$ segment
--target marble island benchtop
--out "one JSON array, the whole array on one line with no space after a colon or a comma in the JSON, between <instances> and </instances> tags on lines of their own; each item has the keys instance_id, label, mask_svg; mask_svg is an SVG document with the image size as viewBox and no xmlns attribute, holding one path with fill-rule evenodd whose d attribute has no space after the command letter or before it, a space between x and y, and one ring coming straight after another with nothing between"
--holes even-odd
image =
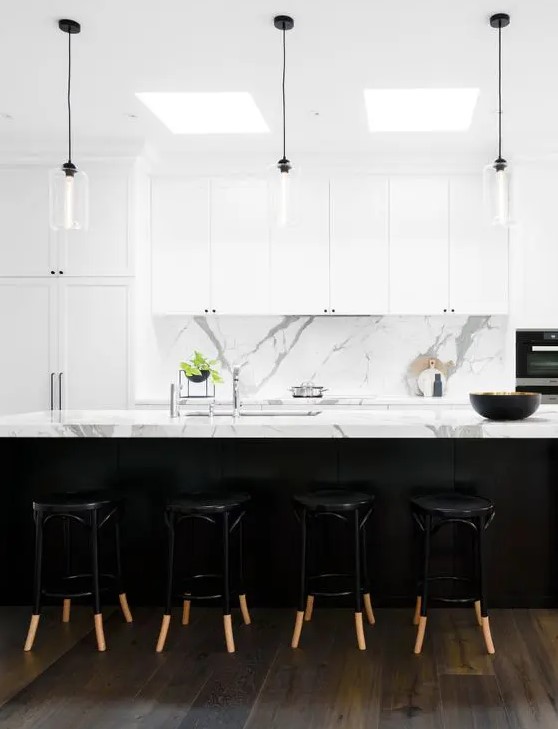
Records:
<instances>
[{"instance_id":1,"label":"marble island benchtop","mask_svg":"<svg viewBox=\"0 0 558 729\"><path fill-rule=\"evenodd\" d=\"M494 422L483 419L470 408L422 408L399 410L354 410L332 409L321 411L313 404L308 414L244 415L236 419L229 415L215 416L183 414L178 418L171 418L166 410L133 410L63 411L27 413L0 417L0 437L40 438L44 437L81 438L558 438L558 405L544 405L529 419L516 422Z\"/></svg>"}]
</instances>

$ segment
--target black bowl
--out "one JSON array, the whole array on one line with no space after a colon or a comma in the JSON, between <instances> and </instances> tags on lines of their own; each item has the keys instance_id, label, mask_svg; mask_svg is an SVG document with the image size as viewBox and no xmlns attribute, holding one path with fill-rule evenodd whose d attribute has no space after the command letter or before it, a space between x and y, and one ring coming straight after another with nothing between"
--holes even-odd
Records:
<instances>
[{"instance_id":1,"label":"black bowl","mask_svg":"<svg viewBox=\"0 0 558 729\"><path fill-rule=\"evenodd\" d=\"M484 393L470 393L470 402L475 411L485 418L493 420L519 420L527 418L535 412L541 403L541 394L528 392L488 392Z\"/></svg>"}]
</instances>

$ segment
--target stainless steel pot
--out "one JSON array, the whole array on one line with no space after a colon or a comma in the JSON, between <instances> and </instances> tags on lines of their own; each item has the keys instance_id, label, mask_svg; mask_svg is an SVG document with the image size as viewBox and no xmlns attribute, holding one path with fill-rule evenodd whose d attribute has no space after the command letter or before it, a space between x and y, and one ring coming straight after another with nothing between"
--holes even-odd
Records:
<instances>
[{"instance_id":1,"label":"stainless steel pot","mask_svg":"<svg viewBox=\"0 0 558 729\"><path fill-rule=\"evenodd\" d=\"M298 386L294 386L290 388L293 397L298 398L321 398L323 394L328 389L321 386L317 386L310 382L304 382Z\"/></svg>"}]
</instances>

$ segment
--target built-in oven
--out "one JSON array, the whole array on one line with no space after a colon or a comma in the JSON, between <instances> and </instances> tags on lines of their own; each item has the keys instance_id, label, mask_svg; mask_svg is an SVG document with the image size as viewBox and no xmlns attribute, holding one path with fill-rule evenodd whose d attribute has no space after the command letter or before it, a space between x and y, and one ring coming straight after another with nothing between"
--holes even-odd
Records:
<instances>
[{"instance_id":1,"label":"built-in oven","mask_svg":"<svg viewBox=\"0 0 558 729\"><path fill-rule=\"evenodd\" d=\"M516 391L530 391L542 393L542 402L547 403L558 402L558 330L516 330Z\"/></svg>"}]
</instances>

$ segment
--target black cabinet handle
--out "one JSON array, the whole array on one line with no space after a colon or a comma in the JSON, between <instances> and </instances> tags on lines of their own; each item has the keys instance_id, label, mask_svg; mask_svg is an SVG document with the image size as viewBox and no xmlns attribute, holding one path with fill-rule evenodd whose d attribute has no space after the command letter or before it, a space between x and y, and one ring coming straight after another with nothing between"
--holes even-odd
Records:
<instances>
[{"instance_id":1,"label":"black cabinet handle","mask_svg":"<svg viewBox=\"0 0 558 729\"><path fill-rule=\"evenodd\" d=\"M443 310L444 313L447 313L447 309L445 307Z\"/></svg>"},{"instance_id":2,"label":"black cabinet handle","mask_svg":"<svg viewBox=\"0 0 558 729\"><path fill-rule=\"evenodd\" d=\"M451 311L453 314L455 311L455 309L452 308Z\"/></svg>"},{"instance_id":3,"label":"black cabinet handle","mask_svg":"<svg viewBox=\"0 0 558 729\"><path fill-rule=\"evenodd\" d=\"M324 313L327 313L327 309L324 308Z\"/></svg>"},{"instance_id":4,"label":"black cabinet handle","mask_svg":"<svg viewBox=\"0 0 558 729\"><path fill-rule=\"evenodd\" d=\"M62 410L62 378L63 374L61 371L58 375L58 380L59 394L58 392L59 398L59 410Z\"/></svg>"},{"instance_id":5,"label":"black cabinet handle","mask_svg":"<svg viewBox=\"0 0 558 729\"><path fill-rule=\"evenodd\" d=\"M50 376L50 410L53 411L54 409L54 379L55 373L51 371Z\"/></svg>"},{"instance_id":6,"label":"black cabinet handle","mask_svg":"<svg viewBox=\"0 0 558 729\"><path fill-rule=\"evenodd\" d=\"M50 271L51 275L53 275L56 273L54 272L56 271L52 270Z\"/></svg>"},{"instance_id":7,"label":"black cabinet handle","mask_svg":"<svg viewBox=\"0 0 558 729\"><path fill-rule=\"evenodd\" d=\"M216 310L214 309L212 309L212 313L216 313Z\"/></svg>"},{"instance_id":8,"label":"black cabinet handle","mask_svg":"<svg viewBox=\"0 0 558 729\"><path fill-rule=\"evenodd\" d=\"M330 310L333 312L331 313L335 313L336 310L334 309Z\"/></svg>"},{"instance_id":9,"label":"black cabinet handle","mask_svg":"<svg viewBox=\"0 0 558 729\"><path fill-rule=\"evenodd\" d=\"M62 270L61 270L59 270L59 274L61 274L62 276L63 272Z\"/></svg>"},{"instance_id":10,"label":"black cabinet handle","mask_svg":"<svg viewBox=\"0 0 558 729\"><path fill-rule=\"evenodd\" d=\"M207 309L205 309L204 312L207 313L210 311Z\"/></svg>"}]
</instances>

